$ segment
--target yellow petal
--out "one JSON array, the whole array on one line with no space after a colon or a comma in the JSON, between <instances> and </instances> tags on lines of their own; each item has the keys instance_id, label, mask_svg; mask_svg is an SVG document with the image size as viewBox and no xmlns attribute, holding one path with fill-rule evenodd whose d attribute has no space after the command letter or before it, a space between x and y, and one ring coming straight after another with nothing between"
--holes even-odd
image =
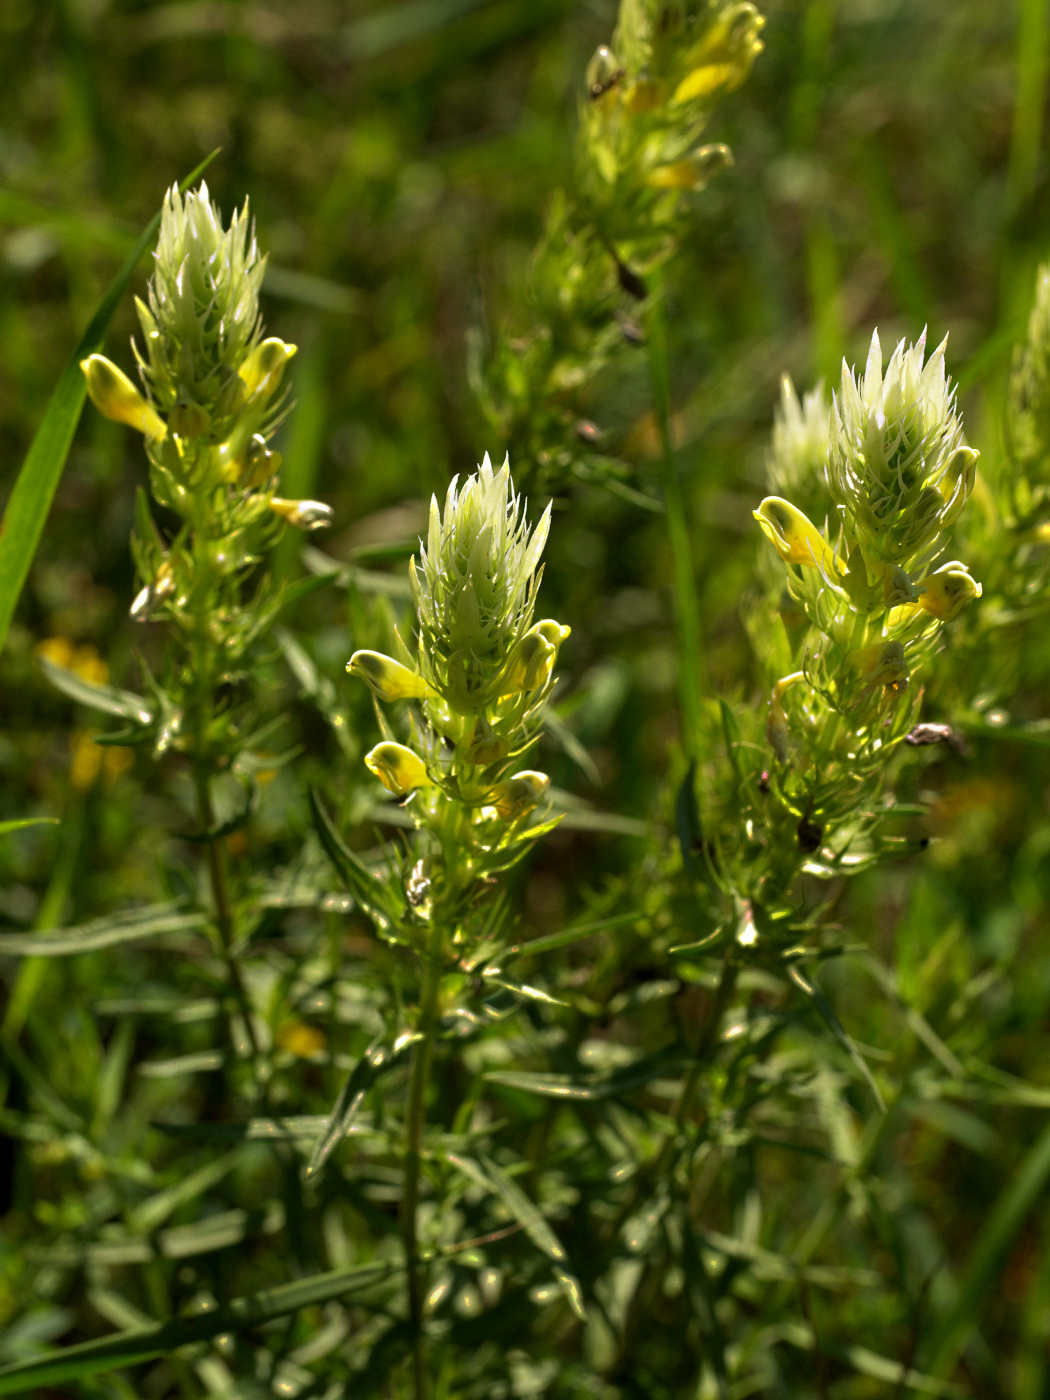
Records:
<instances>
[{"instance_id":1,"label":"yellow petal","mask_svg":"<svg viewBox=\"0 0 1050 1400\"><path fill-rule=\"evenodd\" d=\"M167 431L165 423L123 372L102 355L93 354L81 362L80 367L86 378L88 394L99 411L109 419L127 424L151 438L162 439Z\"/></svg>"},{"instance_id":2,"label":"yellow petal","mask_svg":"<svg viewBox=\"0 0 1050 1400\"><path fill-rule=\"evenodd\" d=\"M753 514L766 536L786 562L817 568L829 576L838 573L833 552L827 541L802 512L789 502L779 497L767 497Z\"/></svg>"},{"instance_id":3,"label":"yellow petal","mask_svg":"<svg viewBox=\"0 0 1050 1400\"><path fill-rule=\"evenodd\" d=\"M679 84L673 96L673 102L677 104L683 103L707 96L733 81L737 75L738 65L726 63L704 65L692 70Z\"/></svg>"},{"instance_id":4,"label":"yellow petal","mask_svg":"<svg viewBox=\"0 0 1050 1400\"><path fill-rule=\"evenodd\" d=\"M365 757L365 764L380 780L386 788L396 796L404 796L416 789L431 784L425 765L413 751L396 742L384 741L373 748Z\"/></svg>"},{"instance_id":5,"label":"yellow petal","mask_svg":"<svg viewBox=\"0 0 1050 1400\"><path fill-rule=\"evenodd\" d=\"M549 789L551 779L545 774L532 770L524 770L492 789L488 804L501 817L507 820L514 820L532 810Z\"/></svg>"},{"instance_id":6,"label":"yellow petal","mask_svg":"<svg viewBox=\"0 0 1050 1400\"><path fill-rule=\"evenodd\" d=\"M240 367L238 373L245 386L246 397L251 397L259 393L270 397L279 385L286 363L297 353L297 347L286 343L276 337L270 337L260 343L246 358Z\"/></svg>"},{"instance_id":7,"label":"yellow petal","mask_svg":"<svg viewBox=\"0 0 1050 1400\"><path fill-rule=\"evenodd\" d=\"M940 620L948 620L955 616L967 601L982 596L982 586L970 576L964 565L952 562L943 566L932 575L921 581L918 586L923 590L916 604Z\"/></svg>"},{"instance_id":8,"label":"yellow petal","mask_svg":"<svg viewBox=\"0 0 1050 1400\"><path fill-rule=\"evenodd\" d=\"M394 659L374 651L360 650L353 654L347 666L348 673L361 677L380 700L391 701L407 698L421 698L433 692L431 686L420 676Z\"/></svg>"}]
</instances>

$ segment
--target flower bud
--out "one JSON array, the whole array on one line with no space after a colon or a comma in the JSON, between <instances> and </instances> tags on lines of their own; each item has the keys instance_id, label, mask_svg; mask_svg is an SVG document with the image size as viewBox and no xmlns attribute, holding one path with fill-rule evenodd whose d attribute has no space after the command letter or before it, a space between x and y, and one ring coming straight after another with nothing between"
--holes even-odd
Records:
<instances>
[{"instance_id":1,"label":"flower bud","mask_svg":"<svg viewBox=\"0 0 1050 1400\"><path fill-rule=\"evenodd\" d=\"M788 501L772 496L766 498L753 514L766 536L786 562L818 568L826 576L835 575L837 571L833 552L828 542L812 524L806 516Z\"/></svg>"},{"instance_id":2,"label":"flower bud","mask_svg":"<svg viewBox=\"0 0 1050 1400\"><path fill-rule=\"evenodd\" d=\"M252 397L258 394L268 398L278 389L286 364L296 353L298 347L286 343L277 337L269 337L254 348L239 367L238 374L244 384L246 397Z\"/></svg>"},{"instance_id":3,"label":"flower bud","mask_svg":"<svg viewBox=\"0 0 1050 1400\"><path fill-rule=\"evenodd\" d=\"M416 789L429 785L430 781L425 765L413 751L401 744L385 740L374 747L365 757L365 764L380 780L387 789L396 796L405 796Z\"/></svg>"},{"instance_id":4,"label":"flower bud","mask_svg":"<svg viewBox=\"0 0 1050 1400\"><path fill-rule=\"evenodd\" d=\"M151 438L162 439L167 431L165 423L123 372L102 355L93 353L79 364L86 378L88 394L99 411L106 417L114 421L122 422Z\"/></svg>"},{"instance_id":5,"label":"flower bud","mask_svg":"<svg viewBox=\"0 0 1050 1400\"><path fill-rule=\"evenodd\" d=\"M333 516L332 508L325 503L311 500L291 500L275 497L268 502L270 510L295 527L311 531L330 526Z\"/></svg>"},{"instance_id":6,"label":"flower bud","mask_svg":"<svg viewBox=\"0 0 1050 1400\"><path fill-rule=\"evenodd\" d=\"M905 660L904 648L900 641L891 640L876 643L870 646L849 653L847 660L856 665L871 685L893 685L898 686L907 681L909 670Z\"/></svg>"},{"instance_id":7,"label":"flower bud","mask_svg":"<svg viewBox=\"0 0 1050 1400\"><path fill-rule=\"evenodd\" d=\"M175 591L175 578L170 564L166 558L161 563L152 582L144 586L136 596L129 611L129 616L133 621L146 622L154 605L170 597Z\"/></svg>"},{"instance_id":8,"label":"flower bud","mask_svg":"<svg viewBox=\"0 0 1050 1400\"><path fill-rule=\"evenodd\" d=\"M982 587L969 573L965 566L955 560L942 566L932 575L921 581L918 586L922 591L917 600L918 606L942 621L949 620L957 614L966 601L982 596Z\"/></svg>"},{"instance_id":9,"label":"flower bud","mask_svg":"<svg viewBox=\"0 0 1050 1400\"><path fill-rule=\"evenodd\" d=\"M209 414L202 406L191 400L181 400L169 411L169 424L171 431L180 437L187 438L204 436L209 430L211 421Z\"/></svg>"},{"instance_id":10,"label":"flower bud","mask_svg":"<svg viewBox=\"0 0 1050 1400\"><path fill-rule=\"evenodd\" d=\"M634 115L647 114L659 108L665 100L666 88L664 84L650 79L641 79L630 84L623 92L623 104L627 111Z\"/></svg>"},{"instance_id":11,"label":"flower bud","mask_svg":"<svg viewBox=\"0 0 1050 1400\"><path fill-rule=\"evenodd\" d=\"M734 164L730 148L722 144L703 146L687 158L657 168L648 176L647 183L651 186L662 189L701 190L716 174Z\"/></svg>"},{"instance_id":12,"label":"flower bud","mask_svg":"<svg viewBox=\"0 0 1050 1400\"><path fill-rule=\"evenodd\" d=\"M498 816L506 820L514 820L530 812L545 795L550 786L550 778L545 774L532 770L525 770L496 786L489 795L488 806L492 808Z\"/></svg>"},{"instance_id":13,"label":"flower bud","mask_svg":"<svg viewBox=\"0 0 1050 1400\"><path fill-rule=\"evenodd\" d=\"M780 762L786 762L788 757L788 747L789 731L786 716L781 702L786 691L798 681L804 678L804 673L800 671L788 675L777 681L772 688L766 731L767 739Z\"/></svg>"},{"instance_id":14,"label":"flower bud","mask_svg":"<svg viewBox=\"0 0 1050 1400\"><path fill-rule=\"evenodd\" d=\"M585 77L588 95L593 100L599 99L621 81L625 71L616 56L607 46L602 45L597 50L588 64Z\"/></svg>"},{"instance_id":15,"label":"flower bud","mask_svg":"<svg viewBox=\"0 0 1050 1400\"><path fill-rule=\"evenodd\" d=\"M920 597L923 586L912 581L906 571L898 565L886 566L883 578L883 598L887 608L892 608L916 602Z\"/></svg>"},{"instance_id":16,"label":"flower bud","mask_svg":"<svg viewBox=\"0 0 1050 1400\"><path fill-rule=\"evenodd\" d=\"M505 695L542 688L550 678L557 655L556 648L542 636L538 628L532 628L514 648L499 684L499 695Z\"/></svg>"},{"instance_id":17,"label":"flower bud","mask_svg":"<svg viewBox=\"0 0 1050 1400\"><path fill-rule=\"evenodd\" d=\"M347 666L347 672L362 678L379 700L387 702L408 698L422 698L431 693L431 688L423 678L394 659L374 651L359 650L353 654Z\"/></svg>"}]
</instances>

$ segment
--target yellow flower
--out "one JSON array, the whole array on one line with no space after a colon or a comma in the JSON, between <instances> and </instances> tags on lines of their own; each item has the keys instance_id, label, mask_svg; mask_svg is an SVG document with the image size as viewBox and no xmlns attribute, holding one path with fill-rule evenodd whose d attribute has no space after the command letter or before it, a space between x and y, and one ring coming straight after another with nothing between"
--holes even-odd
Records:
<instances>
[{"instance_id":1,"label":"yellow flower","mask_svg":"<svg viewBox=\"0 0 1050 1400\"><path fill-rule=\"evenodd\" d=\"M916 605L940 620L948 620L956 615L966 601L982 596L982 587L969 573L965 566L955 560L944 565L917 585L922 590Z\"/></svg>"},{"instance_id":2,"label":"yellow flower","mask_svg":"<svg viewBox=\"0 0 1050 1400\"><path fill-rule=\"evenodd\" d=\"M422 698L431 693L431 686L415 672L388 656L370 650L359 650L353 654L346 668L349 673L362 678L379 700L387 702L408 698Z\"/></svg>"},{"instance_id":3,"label":"yellow flower","mask_svg":"<svg viewBox=\"0 0 1050 1400\"><path fill-rule=\"evenodd\" d=\"M271 397L278 387L286 364L297 353L297 347L286 343L277 337L269 337L254 348L239 367L238 374L244 384L246 397L250 398L259 393Z\"/></svg>"},{"instance_id":4,"label":"yellow flower","mask_svg":"<svg viewBox=\"0 0 1050 1400\"><path fill-rule=\"evenodd\" d=\"M788 501L772 496L766 498L753 514L765 534L785 562L818 568L824 576L833 576L838 572L831 546L804 514Z\"/></svg>"},{"instance_id":5,"label":"yellow flower","mask_svg":"<svg viewBox=\"0 0 1050 1400\"><path fill-rule=\"evenodd\" d=\"M524 770L493 788L489 795L487 806L497 815L507 820L514 820L526 814L536 806L550 788L550 779L546 774L532 770Z\"/></svg>"},{"instance_id":6,"label":"yellow flower","mask_svg":"<svg viewBox=\"0 0 1050 1400\"><path fill-rule=\"evenodd\" d=\"M322 502L311 500L294 500L274 497L268 502L270 510L288 523L300 529L313 530L327 527L331 524L333 513L331 507Z\"/></svg>"},{"instance_id":7,"label":"yellow flower","mask_svg":"<svg viewBox=\"0 0 1050 1400\"><path fill-rule=\"evenodd\" d=\"M900 685L908 679L909 669L906 663L903 645L900 641L882 641L849 653L847 660L856 666L872 685Z\"/></svg>"},{"instance_id":8,"label":"yellow flower","mask_svg":"<svg viewBox=\"0 0 1050 1400\"><path fill-rule=\"evenodd\" d=\"M550 619L545 619L531 628L513 649L500 682L500 695L543 688L551 676L560 645L570 634L570 629Z\"/></svg>"},{"instance_id":9,"label":"yellow flower","mask_svg":"<svg viewBox=\"0 0 1050 1400\"><path fill-rule=\"evenodd\" d=\"M151 438L162 439L167 431L165 423L123 372L102 355L94 353L79 364L86 378L88 394L99 411L109 419L127 424Z\"/></svg>"},{"instance_id":10,"label":"yellow flower","mask_svg":"<svg viewBox=\"0 0 1050 1400\"><path fill-rule=\"evenodd\" d=\"M374 747L365 757L365 764L380 780L386 788L396 796L405 796L416 789L429 785L430 781L425 765L413 751L396 742L384 741Z\"/></svg>"}]
</instances>

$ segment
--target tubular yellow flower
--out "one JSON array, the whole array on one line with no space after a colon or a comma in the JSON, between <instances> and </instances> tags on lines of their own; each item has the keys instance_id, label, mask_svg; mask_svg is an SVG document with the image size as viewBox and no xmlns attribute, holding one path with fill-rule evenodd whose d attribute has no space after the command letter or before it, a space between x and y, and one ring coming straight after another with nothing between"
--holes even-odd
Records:
<instances>
[{"instance_id":1,"label":"tubular yellow flower","mask_svg":"<svg viewBox=\"0 0 1050 1400\"><path fill-rule=\"evenodd\" d=\"M506 820L514 820L528 813L539 803L550 787L550 779L546 774L532 770L524 770L494 788L490 794L488 803L498 816Z\"/></svg>"},{"instance_id":2,"label":"tubular yellow flower","mask_svg":"<svg viewBox=\"0 0 1050 1400\"><path fill-rule=\"evenodd\" d=\"M425 680L416 673L390 657L370 650L359 650L353 654L347 666L348 673L361 677L380 700L387 702L409 698L422 698L431 693L431 688Z\"/></svg>"},{"instance_id":3,"label":"tubular yellow flower","mask_svg":"<svg viewBox=\"0 0 1050 1400\"><path fill-rule=\"evenodd\" d=\"M269 397L278 389L287 362L297 353L297 346L283 342L279 337L268 337L253 349L238 369L238 374L245 387L245 395L249 398L259 394Z\"/></svg>"},{"instance_id":4,"label":"tubular yellow flower","mask_svg":"<svg viewBox=\"0 0 1050 1400\"><path fill-rule=\"evenodd\" d=\"M729 147L723 144L703 146L687 158L657 168L648 177L647 183L656 188L683 190L701 190L713 176L732 166L733 158Z\"/></svg>"},{"instance_id":5,"label":"tubular yellow flower","mask_svg":"<svg viewBox=\"0 0 1050 1400\"><path fill-rule=\"evenodd\" d=\"M416 789L430 785L430 780L426 768L421 759L409 748L396 742L384 741L374 747L365 757L365 764L380 780L387 789L396 796L405 796Z\"/></svg>"},{"instance_id":6,"label":"tubular yellow flower","mask_svg":"<svg viewBox=\"0 0 1050 1400\"><path fill-rule=\"evenodd\" d=\"M818 568L825 575L833 576L838 572L831 546L804 514L789 502L781 498L772 496L766 498L753 514L766 536L786 562Z\"/></svg>"},{"instance_id":7,"label":"tubular yellow flower","mask_svg":"<svg viewBox=\"0 0 1050 1400\"><path fill-rule=\"evenodd\" d=\"M982 596L982 587L969 573L965 565L955 560L944 565L916 586L922 590L916 605L944 622L954 617L967 601Z\"/></svg>"},{"instance_id":8,"label":"tubular yellow flower","mask_svg":"<svg viewBox=\"0 0 1050 1400\"><path fill-rule=\"evenodd\" d=\"M163 420L123 372L105 357L99 354L93 354L81 362L80 367L86 378L88 393L97 409L109 419L124 423L151 438L162 439L168 431Z\"/></svg>"},{"instance_id":9,"label":"tubular yellow flower","mask_svg":"<svg viewBox=\"0 0 1050 1400\"><path fill-rule=\"evenodd\" d=\"M909 673L902 642L892 640L877 643L850 653L847 659L856 666L872 685L898 685L907 680Z\"/></svg>"},{"instance_id":10,"label":"tubular yellow flower","mask_svg":"<svg viewBox=\"0 0 1050 1400\"><path fill-rule=\"evenodd\" d=\"M325 503L311 500L290 500L274 496L269 502L269 509L290 524L300 529L311 530L328 527L331 523L333 514L331 507Z\"/></svg>"}]
</instances>

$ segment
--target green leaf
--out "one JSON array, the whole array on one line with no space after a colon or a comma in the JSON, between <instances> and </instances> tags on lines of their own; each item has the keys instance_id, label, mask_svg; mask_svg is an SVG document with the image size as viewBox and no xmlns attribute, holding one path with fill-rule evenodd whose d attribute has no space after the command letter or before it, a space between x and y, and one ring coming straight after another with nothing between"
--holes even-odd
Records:
<instances>
[{"instance_id":1,"label":"green leaf","mask_svg":"<svg viewBox=\"0 0 1050 1400\"><path fill-rule=\"evenodd\" d=\"M842 1025L831 1006L820 990L805 977L797 967L788 967L788 974L792 981L812 1002L819 1014L860 1072L868 1085L882 1114L887 1112L885 1101L867 1063Z\"/></svg>"},{"instance_id":2,"label":"green leaf","mask_svg":"<svg viewBox=\"0 0 1050 1400\"><path fill-rule=\"evenodd\" d=\"M33 817L7 820L0 822L0 836L31 827L41 825L60 825L59 819L54 817Z\"/></svg>"},{"instance_id":3,"label":"green leaf","mask_svg":"<svg viewBox=\"0 0 1050 1400\"><path fill-rule=\"evenodd\" d=\"M232 1334L381 1283L398 1270L390 1264L369 1264L330 1271L235 1299L224 1306L209 1311L143 1327L129 1329L112 1336L91 1340L41 1357L0 1368L0 1395L18 1394L128 1366L169 1354L177 1348L227 1333Z\"/></svg>"},{"instance_id":4,"label":"green leaf","mask_svg":"<svg viewBox=\"0 0 1050 1400\"><path fill-rule=\"evenodd\" d=\"M390 1033L386 1033L371 1044L349 1075L329 1115L327 1129L317 1142L304 1174L307 1179L318 1173L336 1147L350 1132L368 1091L380 1075L402 1062L408 1050L421 1037L415 1034L401 1034L391 1043Z\"/></svg>"},{"instance_id":5,"label":"green leaf","mask_svg":"<svg viewBox=\"0 0 1050 1400\"><path fill-rule=\"evenodd\" d=\"M63 470L86 397L86 382L79 366L82 359L102 349L110 321L142 257L155 238L160 221L159 211L143 232L107 290L59 378L10 495L0 525L0 650L4 645L19 598L44 528L50 506ZM214 151L179 186L183 191L193 184L215 157Z\"/></svg>"},{"instance_id":6,"label":"green leaf","mask_svg":"<svg viewBox=\"0 0 1050 1400\"><path fill-rule=\"evenodd\" d=\"M385 885L342 841L316 790L311 788L309 794L314 823L324 849L349 891L366 912L384 919L400 920L401 912Z\"/></svg>"},{"instance_id":7,"label":"green leaf","mask_svg":"<svg viewBox=\"0 0 1050 1400\"><path fill-rule=\"evenodd\" d=\"M529 1199L513 1179L488 1157L482 1157L480 1162L452 1152L446 1154L447 1160L469 1179L498 1198L511 1216L522 1228L534 1245L557 1265L555 1272L577 1316L583 1320L585 1316L578 1281L562 1267L567 1260L566 1251L537 1205Z\"/></svg>"},{"instance_id":8,"label":"green leaf","mask_svg":"<svg viewBox=\"0 0 1050 1400\"><path fill-rule=\"evenodd\" d=\"M728 758L733 769L738 788L744 779L740 761L739 749L741 740L741 733L739 723L733 710L723 698L719 700L723 732Z\"/></svg>"},{"instance_id":9,"label":"green leaf","mask_svg":"<svg viewBox=\"0 0 1050 1400\"><path fill-rule=\"evenodd\" d=\"M684 866L687 872L695 877L703 873L703 833L696 795L696 760L692 759L677 795L675 805L675 817L676 829Z\"/></svg>"},{"instance_id":10,"label":"green leaf","mask_svg":"<svg viewBox=\"0 0 1050 1400\"><path fill-rule=\"evenodd\" d=\"M544 953L611 929L636 923L646 917L639 910L624 914L617 915L573 927L521 944L510 947L498 959L499 965L505 965L514 959Z\"/></svg>"},{"instance_id":11,"label":"green leaf","mask_svg":"<svg viewBox=\"0 0 1050 1400\"><path fill-rule=\"evenodd\" d=\"M153 714L142 697L109 685L88 681L73 671L58 665L45 656L41 654L37 659L40 667L49 682L73 700L88 707L113 715L144 727L152 723Z\"/></svg>"},{"instance_id":12,"label":"green leaf","mask_svg":"<svg viewBox=\"0 0 1050 1400\"><path fill-rule=\"evenodd\" d=\"M487 1081L553 1098L583 1100L597 1100L617 1097L682 1068L686 1058L677 1046L644 1057L629 1065L607 1073L571 1075L536 1073L520 1071L490 1071L484 1076Z\"/></svg>"},{"instance_id":13,"label":"green leaf","mask_svg":"<svg viewBox=\"0 0 1050 1400\"><path fill-rule=\"evenodd\" d=\"M941 1328L932 1349L932 1362L927 1368L933 1376L947 1376L977 1323L982 1303L992 1296L1022 1225L1050 1179L1050 1129L1049 1125L1024 1158L1016 1175L999 1199L982 1227L970 1252L954 1306Z\"/></svg>"},{"instance_id":14,"label":"green leaf","mask_svg":"<svg viewBox=\"0 0 1050 1400\"><path fill-rule=\"evenodd\" d=\"M202 913L180 912L174 904L151 906L103 917L75 928L48 930L26 934L0 934L0 955L44 957L70 956L135 942L161 935L191 931L204 927L209 919Z\"/></svg>"},{"instance_id":15,"label":"green leaf","mask_svg":"<svg viewBox=\"0 0 1050 1400\"><path fill-rule=\"evenodd\" d=\"M322 1115L294 1115L280 1118L255 1118L248 1120L216 1122L179 1123L151 1122L150 1127L174 1137L228 1141L258 1141L313 1142L325 1132L330 1118Z\"/></svg>"}]
</instances>

